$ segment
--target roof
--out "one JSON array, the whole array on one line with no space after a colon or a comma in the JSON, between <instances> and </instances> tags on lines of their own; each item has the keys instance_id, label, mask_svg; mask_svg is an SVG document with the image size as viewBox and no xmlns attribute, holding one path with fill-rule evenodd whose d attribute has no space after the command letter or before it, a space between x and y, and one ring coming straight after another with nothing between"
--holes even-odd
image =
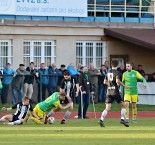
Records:
<instances>
[{"instance_id":1,"label":"roof","mask_svg":"<svg viewBox=\"0 0 155 145\"><path fill-rule=\"evenodd\" d=\"M115 38L123 40L134 44L149 48L155 50L155 29L126 29L116 28L112 28L110 29L106 29L104 30L105 34L105 35L115 37Z\"/></svg>"}]
</instances>

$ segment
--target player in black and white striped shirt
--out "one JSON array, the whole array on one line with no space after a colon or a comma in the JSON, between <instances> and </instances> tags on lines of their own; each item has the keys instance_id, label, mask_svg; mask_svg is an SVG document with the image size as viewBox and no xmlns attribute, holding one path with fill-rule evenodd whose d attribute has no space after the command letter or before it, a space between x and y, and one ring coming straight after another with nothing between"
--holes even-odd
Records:
<instances>
[{"instance_id":1,"label":"player in black and white striped shirt","mask_svg":"<svg viewBox=\"0 0 155 145\"><path fill-rule=\"evenodd\" d=\"M3 107L2 108L3 111L9 111L13 109L16 109L16 112L13 114L6 115L1 118L0 121L1 122L10 121L6 124L11 125L19 125L23 123L28 112L29 110L35 118L38 119L38 117L33 111L33 109L30 103L29 102L29 98L25 96L24 98L23 96L22 102L18 103L13 106L9 108Z\"/></svg>"}]
</instances>

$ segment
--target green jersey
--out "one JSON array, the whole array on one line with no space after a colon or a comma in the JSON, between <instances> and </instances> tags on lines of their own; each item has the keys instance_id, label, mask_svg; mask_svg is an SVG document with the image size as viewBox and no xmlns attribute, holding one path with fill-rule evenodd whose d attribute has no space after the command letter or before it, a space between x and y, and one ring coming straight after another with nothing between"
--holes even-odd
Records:
<instances>
[{"instance_id":1,"label":"green jersey","mask_svg":"<svg viewBox=\"0 0 155 145\"><path fill-rule=\"evenodd\" d=\"M129 87L128 89L125 89L125 94L133 95L137 95L138 94L137 85L137 79L141 80L142 81L144 82L142 83L146 83L146 81L143 77L138 71L132 70L130 72L128 71L124 72L122 77L122 81L125 85Z\"/></svg>"},{"instance_id":2,"label":"green jersey","mask_svg":"<svg viewBox=\"0 0 155 145\"><path fill-rule=\"evenodd\" d=\"M60 106L60 101L58 95L59 97L59 93L57 92L54 93L45 100L44 101L39 103L38 105L41 110L45 112L49 111L53 106L57 107Z\"/></svg>"}]
</instances>

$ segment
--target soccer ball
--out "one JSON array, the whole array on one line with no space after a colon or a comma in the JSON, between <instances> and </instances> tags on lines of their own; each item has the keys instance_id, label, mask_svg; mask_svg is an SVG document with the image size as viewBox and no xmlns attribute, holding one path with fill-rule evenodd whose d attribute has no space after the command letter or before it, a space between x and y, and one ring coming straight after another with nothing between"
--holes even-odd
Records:
<instances>
[{"instance_id":1,"label":"soccer ball","mask_svg":"<svg viewBox=\"0 0 155 145\"><path fill-rule=\"evenodd\" d=\"M55 118L53 117L49 117L48 119L48 123L51 124L55 123Z\"/></svg>"}]
</instances>

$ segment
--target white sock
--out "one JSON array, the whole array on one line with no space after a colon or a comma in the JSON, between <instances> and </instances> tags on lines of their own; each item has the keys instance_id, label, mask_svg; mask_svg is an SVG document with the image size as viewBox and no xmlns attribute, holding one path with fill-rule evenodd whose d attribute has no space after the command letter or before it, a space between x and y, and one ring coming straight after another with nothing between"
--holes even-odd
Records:
<instances>
[{"instance_id":1,"label":"white sock","mask_svg":"<svg viewBox=\"0 0 155 145\"><path fill-rule=\"evenodd\" d=\"M22 122L19 120L17 120L13 122L15 126L16 125L20 125Z\"/></svg>"},{"instance_id":2,"label":"white sock","mask_svg":"<svg viewBox=\"0 0 155 145\"><path fill-rule=\"evenodd\" d=\"M100 120L102 120L103 122L104 119L108 113L109 112L105 109L102 113Z\"/></svg>"},{"instance_id":3,"label":"white sock","mask_svg":"<svg viewBox=\"0 0 155 145\"><path fill-rule=\"evenodd\" d=\"M66 120L68 119L71 113L70 111L67 111L65 114L63 119Z\"/></svg>"},{"instance_id":4,"label":"white sock","mask_svg":"<svg viewBox=\"0 0 155 145\"><path fill-rule=\"evenodd\" d=\"M121 119L125 120L123 119L125 119L126 110L127 109L123 108L121 110Z\"/></svg>"},{"instance_id":5,"label":"white sock","mask_svg":"<svg viewBox=\"0 0 155 145\"><path fill-rule=\"evenodd\" d=\"M14 122L8 122L7 125L14 125Z\"/></svg>"},{"instance_id":6,"label":"white sock","mask_svg":"<svg viewBox=\"0 0 155 145\"><path fill-rule=\"evenodd\" d=\"M47 115L47 117L50 117L54 115L55 113L52 109Z\"/></svg>"},{"instance_id":7,"label":"white sock","mask_svg":"<svg viewBox=\"0 0 155 145\"><path fill-rule=\"evenodd\" d=\"M0 120L0 122L2 122L6 121L5 117L3 116Z\"/></svg>"}]
</instances>

